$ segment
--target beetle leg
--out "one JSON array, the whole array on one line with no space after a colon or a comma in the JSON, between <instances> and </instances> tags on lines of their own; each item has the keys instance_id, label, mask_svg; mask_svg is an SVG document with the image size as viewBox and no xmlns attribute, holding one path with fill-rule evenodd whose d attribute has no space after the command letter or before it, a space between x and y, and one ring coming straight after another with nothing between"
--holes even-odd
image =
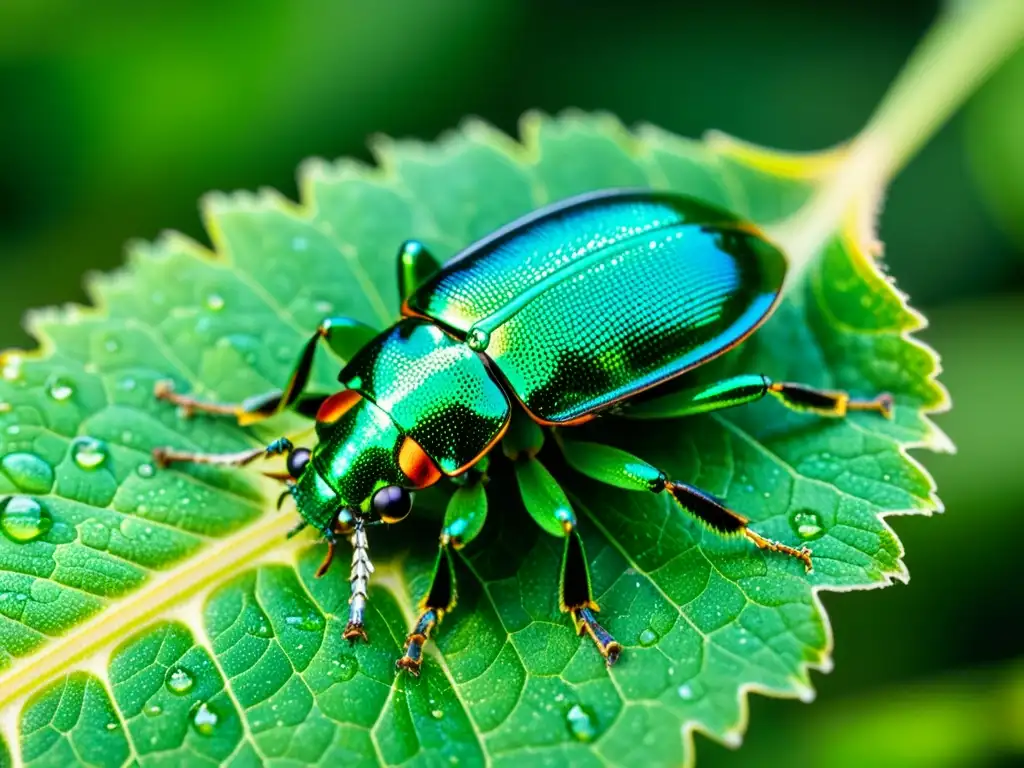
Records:
<instances>
[{"instance_id":1,"label":"beetle leg","mask_svg":"<svg viewBox=\"0 0 1024 768\"><path fill-rule=\"evenodd\" d=\"M576 530L572 529L565 537L559 588L560 609L564 612L570 612L578 635L589 635L609 667L616 663L622 651L622 647L614 638L596 619L594 614L600 609L593 598L589 568L581 538Z\"/></svg>"},{"instance_id":2,"label":"beetle leg","mask_svg":"<svg viewBox=\"0 0 1024 768\"><path fill-rule=\"evenodd\" d=\"M457 595L452 549L458 550L472 541L483 527L487 513L487 501L483 486L483 474L468 479L467 484L456 489L447 507L441 535L438 555L433 570L431 585L420 605L421 614L407 638L404 655L396 662L397 668L406 670L418 677L422 660L422 648L429 638L432 631L445 615L455 607Z\"/></svg>"},{"instance_id":3,"label":"beetle leg","mask_svg":"<svg viewBox=\"0 0 1024 768\"><path fill-rule=\"evenodd\" d=\"M597 621L594 615L599 609L593 598L589 568L581 539L576 529L577 519L569 501L555 479L529 451L519 453L517 443L502 446L515 463L516 475L524 505L529 513L545 532L564 539L564 544L559 583L559 604L561 611L571 613L577 633L589 635L609 666L615 664L623 648Z\"/></svg>"},{"instance_id":4,"label":"beetle leg","mask_svg":"<svg viewBox=\"0 0 1024 768\"><path fill-rule=\"evenodd\" d=\"M807 411L825 416L844 417L851 410L873 411L886 418L892 418L894 404L892 395L883 393L869 400L851 398L849 394L842 391L818 389L795 383L773 382L768 385L768 391L789 408L798 411Z\"/></svg>"},{"instance_id":5,"label":"beetle leg","mask_svg":"<svg viewBox=\"0 0 1024 768\"><path fill-rule=\"evenodd\" d=\"M168 402L180 408L186 418L198 412L216 415L234 416L240 426L250 426L272 416L282 409L281 405L283 393L281 390L274 390L248 398L240 403L224 403L202 400L175 392L172 381L158 381L154 388L154 396L158 399ZM314 418L320 406L329 395L321 393L304 393L296 398L292 404L297 412L309 418Z\"/></svg>"},{"instance_id":6,"label":"beetle leg","mask_svg":"<svg viewBox=\"0 0 1024 768\"><path fill-rule=\"evenodd\" d=\"M435 564L430 588L420 605L421 614L407 638L404 654L396 663L397 668L407 670L415 676L419 677L422 660L422 650L432 631L443 618L446 613L454 608L457 596L454 569L449 543L442 538Z\"/></svg>"},{"instance_id":7,"label":"beetle leg","mask_svg":"<svg viewBox=\"0 0 1024 768\"><path fill-rule=\"evenodd\" d=\"M664 472L642 460L620 449L600 444L565 440L559 435L558 440L568 463L576 470L598 481L628 490L669 493L684 510L721 535L743 535L761 549L779 552L800 560L809 572L812 567L811 552L806 546L799 549L767 538L750 529L748 518L728 508L716 498L690 485L669 480Z\"/></svg>"},{"instance_id":8,"label":"beetle leg","mask_svg":"<svg viewBox=\"0 0 1024 768\"><path fill-rule=\"evenodd\" d=\"M398 260L398 269L399 301L404 302L423 282L440 269L440 265L433 257L422 243L416 240L406 240L399 249Z\"/></svg>"},{"instance_id":9,"label":"beetle leg","mask_svg":"<svg viewBox=\"0 0 1024 768\"><path fill-rule=\"evenodd\" d=\"M671 481L666 481L664 490L670 494L682 508L718 533L724 535L741 534L761 549L778 552L798 559L808 573L812 570L811 551L805 546L798 549L762 536L749 528L749 518L729 509L718 499L690 485Z\"/></svg>"},{"instance_id":10,"label":"beetle leg","mask_svg":"<svg viewBox=\"0 0 1024 768\"><path fill-rule=\"evenodd\" d=\"M265 447L230 453L206 453L182 451L168 447L160 447L153 449L152 455L157 464L162 467L166 467L174 463L184 462L202 464L226 466L244 466L259 458L268 457L289 453L294 449L290 439L282 437Z\"/></svg>"},{"instance_id":11,"label":"beetle leg","mask_svg":"<svg viewBox=\"0 0 1024 768\"><path fill-rule=\"evenodd\" d=\"M887 418L892 417L893 399L887 392L868 400L854 399L844 391L818 389L797 383L775 382L762 374L744 374L701 386L681 390L655 399L627 404L621 407L621 414L630 418L647 419L682 417L749 403L771 394L792 410L812 412L823 416L842 417L852 410L865 410L874 411Z\"/></svg>"},{"instance_id":12,"label":"beetle leg","mask_svg":"<svg viewBox=\"0 0 1024 768\"><path fill-rule=\"evenodd\" d=\"M284 390L276 390L249 398L241 403L231 404L204 401L176 393L170 381L159 381L154 388L155 397L169 402L181 408L186 415L195 412L234 416L241 426L249 426L293 406L304 415L313 417L327 395L320 394L305 394L316 351L322 339L339 358L347 361L377 333L375 329L351 318L338 317L325 319L306 343Z\"/></svg>"}]
</instances>

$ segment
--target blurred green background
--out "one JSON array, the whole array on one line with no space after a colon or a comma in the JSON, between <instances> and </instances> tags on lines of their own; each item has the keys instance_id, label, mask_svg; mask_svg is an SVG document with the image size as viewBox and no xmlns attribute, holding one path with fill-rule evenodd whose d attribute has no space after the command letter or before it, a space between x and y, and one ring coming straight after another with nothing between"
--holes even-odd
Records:
<instances>
[{"instance_id":1,"label":"blurred green background","mask_svg":"<svg viewBox=\"0 0 1024 768\"><path fill-rule=\"evenodd\" d=\"M770 147L805 150L828 147L859 129L938 10L935 1L834 0L824 4L725 0L687 8L685 3L428 0L389 3L233 0L219 4L177 1L172 12L133 2L78 3L67 0L5 0L0 10L0 347L32 345L19 320L28 307L82 301L81 273L119 265L125 240L173 228L204 240L195 202L207 190L272 186L295 197L295 167L306 156L367 156L365 139L375 132L429 139L473 113L512 133L524 109L608 109L628 123L648 121L693 137L712 127ZM956 411L938 419L961 449L957 456L922 456L935 475L949 512L936 519L895 520L914 581L878 593L823 596L836 633L835 672L817 676L819 699L813 706L753 698L747 743L737 754L699 738L700 765L1012 765L1024 760L1024 646L1020 626L1024 462L1024 57L1018 54L896 179L880 222L891 273L933 324L922 336L941 352Z\"/></svg>"}]
</instances>

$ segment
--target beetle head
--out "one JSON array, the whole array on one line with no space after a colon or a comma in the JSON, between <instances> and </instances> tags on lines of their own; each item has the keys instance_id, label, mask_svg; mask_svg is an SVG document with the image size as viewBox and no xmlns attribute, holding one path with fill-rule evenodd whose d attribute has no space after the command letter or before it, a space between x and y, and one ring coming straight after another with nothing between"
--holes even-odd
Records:
<instances>
[{"instance_id":1,"label":"beetle head","mask_svg":"<svg viewBox=\"0 0 1024 768\"><path fill-rule=\"evenodd\" d=\"M402 432L385 412L364 397L350 397L346 408L330 410L331 422L318 417L317 428L319 443L311 453L296 448L289 457L288 467L295 480L291 489L298 511L306 523L316 528L330 543L351 533L356 521L393 523L403 519L412 507L412 490L431 484L441 475L420 447Z\"/></svg>"}]
</instances>

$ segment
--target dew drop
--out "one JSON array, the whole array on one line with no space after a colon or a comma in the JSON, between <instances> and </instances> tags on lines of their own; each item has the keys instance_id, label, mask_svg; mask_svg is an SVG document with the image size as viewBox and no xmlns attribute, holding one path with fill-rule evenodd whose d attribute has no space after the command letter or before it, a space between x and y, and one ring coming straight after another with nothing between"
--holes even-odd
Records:
<instances>
[{"instance_id":1,"label":"dew drop","mask_svg":"<svg viewBox=\"0 0 1024 768\"><path fill-rule=\"evenodd\" d=\"M30 497L24 496L11 496L0 502L0 530L7 538L16 543L25 543L33 541L43 536L52 528L53 522L52 517L47 509L41 503Z\"/></svg>"},{"instance_id":2,"label":"dew drop","mask_svg":"<svg viewBox=\"0 0 1024 768\"><path fill-rule=\"evenodd\" d=\"M314 308L320 315L326 315L333 311L334 307L332 302L324 300L319 300L314 303Z\"/></svg>"},{"instance_id":3,"label":"dew drop","mask_svg":"<svg viewBox=\"0 0 1024 768\"><path fill-rule=\"evenodd\" d=\"M149 717L154 717L158 716L163 713L162 707L156 704L147 706L144 710L144 714Z\"/></svg>"},{"instance_id":4,"label":"dew drop","mask_svg":"<svg viewBox=\"0 0 1024 768\"><path fill-rule=\"evenodd\" d=\"M702 683L696 679L691 679L688 683L684 683L677 688L677 694L683 699L688 701L700 699L706 695L706 691Z\"/></svg>"},{"instance_id":5,"label":"dew drop","mask_svg":"<svg viewBox=\"0 0 1024 768\"><path fill-rule=\"evenodd\" d=\"M0 374L6 380L12 382L19 380L22 373L22 359L19 355L13 354L0 356L0 363L2 363L2 368L0 368Z\"/></svg>"},{"instance_id":6,"label":"dew drop","mask_svg":"<svg viewBox=\"0 0 1024 768\"><path fill-rule=\"evenodd\" d=\"M106 730L109 731L113 731L117 729L118 727L118 723L114 722L108 722L105 726Z\"/></svg>"},{"instance_id":7,"label":"dew drop","mask_svg":"<svg viewBox=\"0 0 1024 768\"><path fill-rule=\"evenodd\" d=\"M247 632L252 636L263 638L269 638L274 636L273 630L266 621L261 621L259 624L249 628Z\"/></svg>"},{"instance_id":8,"label":"dew drop","mask_svg":"<svg viewBox=\"0 0 1024 768\"><path fill-rule=\"evenodd\" d=\"M71 398L74 393L73 383L69 380L60 376L51 376L46 383L46 390L51 399L58 402L64 402Z\"/></svg>"},{"instance_id":9,"label":"dew drop","mask_svg":"<svg viewBox=\"0 0 1024 768\"><path fill-rule=\"evenodd\" d=\"M287 616L285 619L286 624L304 631L320 631L324 626L324 621L322 617L317 614L310 614L303 616Z\"/></svg>"},{"instance_id":10,"label":"dew drop","mask_svg":"<svg viewBox=\"0 0 1024 768\"><path fill-rule=\"evenodd\" d=\"M150 478L154 476L155 472L155 468L153 464L149 463L144 463L136 467L136 473L143 478Z\"/></svg>"},{"instance_id":11,"label":"dew drop","mask_svg":"<svg viewBox=\"0 0 1024 768\"><path fill-rule=\"evenodd\" d=\"M187 694L193 687L195 682L191 673L182 667L177 667L168 674L166 681L166 686L171 693L181 696Z\"/></svg>"},{"instance_id":12,"label":"dew drop","mask_svg":"<svg viewBox=\"0 0 1024 768\"><path fill-rule=\"evenodd\" d=\"M107 452L106 445L100 440L89 437L79 437L74 440L71 447L73 459L76 465L85 470L94 470L101 466L107 458Z\"/></svg>"},{"instance_id":13,"label":"dew drop","mask_svg":"<svg viewBox=\"0 0 1024 768\"><path fill-rule=\"evenodd\" d=\"M32 493L46 493L51 490L54 480L54 473L52 467L40 457L31 453L18 452L9 454L0 461L0 466L10 479L22 490Z\"/></svg>"},{"instance_id":14,"label":"dew drop","mask_svg":"<svg viewBox=\"0 0 1024 768\"><path fill-rule=\"evenodd\" d=\"M104 348L107 352L114 353L118 352L121 348L120 341L115 337L108 337L104 344Z\"/></svg>"},{"instance_id":15,"label":"dew drop","mask_svg":"<svg viewBox=\"0 0 1024 768\"><path fill-rule=\"evenodd\" d=\"M576 703L568 712L566 718L568 728L573 737L578 741L586 743L591 742L597 735L597 730L593 713L588 709Z\"/></svg>"},{"instance_id":16,"label":"dew drop","mask_svg":"<svg viewBox=\"0 0 1024 768\"><path fill-rule=\"evenodd\" d=\"M16 435L20 433L20 426L16 424L11 424L13 425L8 426L6 430L6 434L11 435Z\"/></svg>"},{"instance_id":17,"label":"dew drop","mask_svg":"<svg viewBox=\"0 0 1024 768\"><path fill-rule=\"evenodd\" d=\"M223 309L225 305L225 301L223 297L215 293L211 293L206 298L205 302L208 309L215 312Z\"/></svg>"},{"instance_id":18,"label":"dew drop","mask_svg":"<svg viewBox=\"0 0 1024 768\"><path fill-rule=\"evenodd\" d=\"M467 345L473 350L477 352L482 352L487 349L490 341L490 337L489 332L477 327L470 330L467 336L466 341Z\"/></svg>"},{"instance_id":19,"label":"dew drop","mask_svg":"<svg viewBox=\"0 0 1024 768\"><path fill-rule=\"evenodd\" d=\"M201 735L206 736L210 736L214 734L219 718L215 711L213 711L207 702L201 702L193 709L192 716L192 725L195 731Z\"/></svg>"},{"instance_id":20,"label":"dew drop","mask_svg":"<svg viewBox=\"0 0 1024 768\"><path fill-rule=\"evenodd\" d=\"M439 709L435 709L431 711L431 715L434 719L439 720L444 717L444 712Z\"/></svg>"},{"instance_id":21,"label":"dew drop","mask_svg":"<svg viewBox=\"0 0 1024 768\"><path fill-rule=\"evenodd\" d=\"M647 628L642 631L639 636L639 644L643 647L650 647L656 644L660 638L658 634L653 629Z\"/></svg>"},{"instance_id":22,"label":"dew drop","mask_svg":"<svg viewBox=\"0 0 1024 768\"><path fill-rule=\"evenodd\" d=\"M338 658L334 663L332 670L332 674L338 681L346 681L350 680L355 676L359 669L358 660L353 656L345 655Z\"/></svg>"},{"instance_id":23,"label":"dew drop","mask_svg":"<svg viewBox=\"0 0 1024 768\"><path fill-rule=\"evenodd\" d=\"M791 526L799 537L806 540L816 539L822 535L824 531L821 519L819 515L811 510L803 509L793 513L790 519Z\"/></svg>"},{"instance_id":24,"label":"dew drop","mask_svg":"<svg viewBox=\"0 0 1024 768\"><path fill-rule=\"evenodd\" d=\"M103 521L95 519L88 520L79 527L79 536L82 544L93 549L101 550L105 550L109 545L111 533L109 528Z\"/></svg>"}]
</instances>

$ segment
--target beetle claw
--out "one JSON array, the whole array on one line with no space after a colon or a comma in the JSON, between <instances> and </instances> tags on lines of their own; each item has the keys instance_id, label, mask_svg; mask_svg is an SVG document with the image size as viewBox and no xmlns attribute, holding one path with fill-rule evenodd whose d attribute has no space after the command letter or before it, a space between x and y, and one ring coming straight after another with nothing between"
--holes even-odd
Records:
<instances>
[{"instance_id":1,"label":"beetle claw","mask_svg":"<svg viewBox=\"0 0 1024 768\"><path fill-rule=\"evenodd\" d=\"M369 641L367 633L362 623L356 623L351 621L347 624L342 636L353 644L357 640L361 640L368 643Z\"/></svg>"}]
</instances>

